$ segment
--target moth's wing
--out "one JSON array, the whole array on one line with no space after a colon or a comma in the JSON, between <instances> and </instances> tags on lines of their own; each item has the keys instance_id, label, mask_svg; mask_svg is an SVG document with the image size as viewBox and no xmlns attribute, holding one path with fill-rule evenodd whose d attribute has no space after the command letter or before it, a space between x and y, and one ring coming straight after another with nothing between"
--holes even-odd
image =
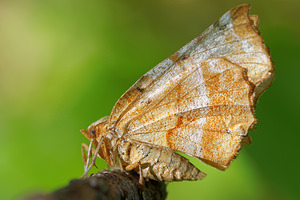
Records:
<instances>
[{"instance_id":1,"label":"moth's wing","mask_svg":"<svg viewBox=\"0 0 300 200\"><path fill-rule=\"evenodd\" d=\"M205 119L204 115L211 115L210 117L226 113L232 118L225 123L229 123L230 127L244 127L243 134L247 132L248 128L254 121L252 110L252 103L258 96L272 81L274 69L268 51L257 29L258 18L255 16L249 17L248 13L249 9L248 4L234 8L226 13L213 25L209 27L206 31L186 45L177 52L159 64L147 73L130 88L118 101L115 105L110 116L109 123L109 128L114 131L121 137L138 140L137 141L181 151L200 158L217 167L221 168L227 165L235 155L239 145L239 139L232 138L233 142L228 145L228 149L236 149L230 152L226 157L219 161L215 157L201 156L199 152L201 148L207 148L201 146L193 153L178 146L173 146L172 142L167 143L167 135L163 135L166 127L170 127L170 121L164 121L165 124L158 122L159 126L153 134L139 134L137 127L145 127L151 123L153 127L156 121L161 121L166 116L180 116L180 110L184 108L193 110L196 118ZM241 85L248 85L247 92L236 96L232 100L232 97L228 97L227 101L234 101L239 102L240 97L244 100L243 95L247 93L248 101L240 106L230 104L226 107L224 103L217 106L210 104L212 96L216 96L219 94L205 93L209 90L206 85L205 81L211 81L215 80L211 75L224 79L228 74L232 74L235 71L239 76L234 79L229 79ZM195 91L195 97L189 97L190 105L185 105L189 102L183 102L182 97L187 91L194 91L188 95L192 95ZM198 126L199 134L190 135L194 137L193 141L200 140L200 133L202 128ZM210 127L221 126L218 120L207 120L212 123ZM245 121L241 122L242 119L236 119L234 113L245 115ZM175 101L175 111L170 102L163 106L162 102L167 102ZM207 134L207 137L214 138L215 136ZM159 112L152 112L159 107ZM233 85L230 90L236 89ZM159 141L165 138L165 142ZM203 123L201 120L196 123ZM183 105L178 105L179 101ZM182 144L184 140L178 142ZM191 79L190 82L184 81ZM250 92L252 88L254 92ZM185 135L184 131L181 135Z\"/></svg>"},{"instance_id":2,"label":"moth's wing","mask_svg":"<svg viewBox=\"0 0 300 200\"><path fill-rule=\"evenodd\" d=\"M140 99L144 98L152 89L156 89L155 86L160 84L157 82L172 82L176 84L176 79L186 76L189 72L190 65L199 63L202 61L211 57L223 57L232 62L241 66L247 70L248 80L255 85L254 93L257 98L270 84L274 76L274 70L268 49L264 44L263 39L260 35L257 27L258 23L258 15L248 16L249 5L243 5L232 9L224 14L216 23L212 25L198 37L183 47L177 52L162 62L152 69L137 81L117 102L114 107L110 116L110 124L113 128L128 112L132 113L132 108L137 108ZM141 104L136 110L140 110L150 106L147 104ZM187 58L194 58L193 62L189 63L184 60ZM157 97L157 93L153 94L153 98L160 98L159 92ZM160 92L170 89L168 88L160 88ZM175 73L179 76L169 77ZM174 84L170 83L170 88L174 87Z\"/></svg>"},{"instance_id":3,"label":"moth's wing","mask_svg":"<svg viewBox=\"0 0 300 200\"><path fill-rule=\"evenodd\" d=\"M198 158L220 169L226 168L237 154L240 149L243 138L247 137L247 131L255 121L253 110L253 101L250 99L253 92L253 86L247 79L245 69L222 58L212 58L204 62L184 79L157 104L149 110L141 113L129 122L123 137L136 141L177 150Z\"/></svg>"}]
</instances>

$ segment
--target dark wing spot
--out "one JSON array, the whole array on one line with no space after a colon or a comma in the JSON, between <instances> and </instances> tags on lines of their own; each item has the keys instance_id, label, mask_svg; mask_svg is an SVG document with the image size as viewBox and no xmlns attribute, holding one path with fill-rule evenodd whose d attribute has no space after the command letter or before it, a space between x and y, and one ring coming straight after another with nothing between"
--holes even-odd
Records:
<instances>
[{"instance_id":1,"label":"dark wing spot","mask_svg":"<svg viewBox=\"0 0 300 200\"><path fill-rule=\"evenodd\" d=\"M142 100L141 102L142 104L147 103L145 104L149 104L153 101L150 99L145 100L147 101Z\"/></svg>"},{"instance_id":2,"label":"dark wing spot","mask_svg":"<svg viewBox=\"0 0 300 200\"><path fill-rule=\"evenodd\" d=\"M144 89L142 88L137 87L137 89L139 92L143 92Z\"/></svg>"},{"instance_id":3,"label":"dark wing spot","mask_svg":"<svg viewBox=\"0 0 300 200\"><path fill-rule=\"evenodd\" d=\"M183 56L179 59L181 59L181 61L183 61L187 59L189 57L187 56Z\"/></svg>"}]
</instances>

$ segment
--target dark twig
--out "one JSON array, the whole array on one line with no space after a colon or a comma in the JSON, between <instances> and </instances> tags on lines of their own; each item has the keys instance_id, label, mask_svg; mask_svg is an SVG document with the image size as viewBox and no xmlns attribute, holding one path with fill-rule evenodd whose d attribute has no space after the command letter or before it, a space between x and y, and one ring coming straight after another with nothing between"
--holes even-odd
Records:
<instances>
[{"instance_id":1,"label":"dark twig","mask_svg":"<svg viewBox=\"0 0 300 200\"><path fill-rule=\"evenodd\" d=\"M117 200L121 199L148 200L162 200L166 198L167 194L166 190L166 186L164 182L159 182L151 180L145 182L143 186L139 184L139 175L134 172L130 172L122 171L118 169L114 169L110 170L103 170L87 178L81 179L76 179L71 181L69 185L59 189L50 194L42 194L36 195L32 197L27 198L26 200L72 200L100 200L104 199L111 200L109 199Z\"/></svg>"}]
</instances>

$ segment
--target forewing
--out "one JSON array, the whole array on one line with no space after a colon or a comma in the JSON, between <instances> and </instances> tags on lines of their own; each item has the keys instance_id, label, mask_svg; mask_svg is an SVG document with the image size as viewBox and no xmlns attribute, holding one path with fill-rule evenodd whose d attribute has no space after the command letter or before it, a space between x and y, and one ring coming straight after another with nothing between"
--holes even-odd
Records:
<instances>
[{"instance_id":1,"label":"forewing","mask_svg":"<svg viewBox=\"0 0 300 200\"><path fill-rule=\"evenodd\" d=\"M124 126L129 121L137 114L148 109L163 98L167 92L176 86L180 80L188 75L196 65L205 60L212 57L222 57L246 69L248 80L255 85L253 96L256 98L268 87L273 79L274 74L274 70L268 49L264 44L263 39L260 35L257 27L258 21L258 15L248 16L249 5L243 5L232 9L223 15L216 23L211 26L199 36L183 47L177 52L159 64L148 72L135 83L116 103L111 113L109 123L111 128L116 128L122 135ZM142 101L147 98L150 101ZM188 62L185 59L190 58Z\"/></svg>"},{"instance_id":2,"label":"forewing","mask_svg":"<svg viewBox=\"0 0 300 200\"><path fill-rule=\"evenodd\" d=\"M257 29L258 19L256 15L249 17L249 5L244 5L232 9L223 15L218 21L199 36L186 45L177 52L159 64L147 73L132 86L118 101L113 108L109 121L109 128L120 136L137 141L181 151L197 157L219 168L226 167L239 149L242 135L246 135L248 129L254 121L252 110L253 103L271 82L273 78L274 70L268 51ZM186 150L188 136L193 140L190 150ZM222 80L225 84L218 87L213 84L222 83L216 79ZM229 91L220 91L226 86ZM191 148L196 145L200 148ZM217 143L213 144L214 139Z\"/></svg>"}]
</instances>

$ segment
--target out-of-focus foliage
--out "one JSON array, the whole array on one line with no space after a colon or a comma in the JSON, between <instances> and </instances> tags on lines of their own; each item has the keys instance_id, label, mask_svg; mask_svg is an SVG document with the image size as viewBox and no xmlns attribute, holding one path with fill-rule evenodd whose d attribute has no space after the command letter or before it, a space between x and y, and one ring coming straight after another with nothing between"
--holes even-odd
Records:
<instances>
[{"instance_id":1,"label":"out-of-focus foliage","mask_svg":"<svg viewBox=\"0 0 300 200\"><path fill-rule=\"evenodd\" d=\"M66 184L72 179L80 177L83 171L80 149L80 144L87 141L79 131L103 116L108 115L117 99L143 74L198 35L229 9L245 2L238 0L223 1L169 0L142 1L138 0L120 1L78 0L9 0L0 2L0 174L1 180L0 199L18 198L34 191L50 191ZM277 72L275 82L260 99L256 108L257 128L251 132L253 144L244 148L228 170L222 172L194 160L198 167L209 175L203 180L195 182L180 182L168 184L169 199L299 199L299 145L300 137L298 125L300 109L299 86L300 67L298 62L300 45L299 35L300 1L269 0L261 1L251 1L253 14L260 14L260 29L270 50ZM101 168L106 166L104 161L98 161Z\"/></svg>"}]
</instances>

